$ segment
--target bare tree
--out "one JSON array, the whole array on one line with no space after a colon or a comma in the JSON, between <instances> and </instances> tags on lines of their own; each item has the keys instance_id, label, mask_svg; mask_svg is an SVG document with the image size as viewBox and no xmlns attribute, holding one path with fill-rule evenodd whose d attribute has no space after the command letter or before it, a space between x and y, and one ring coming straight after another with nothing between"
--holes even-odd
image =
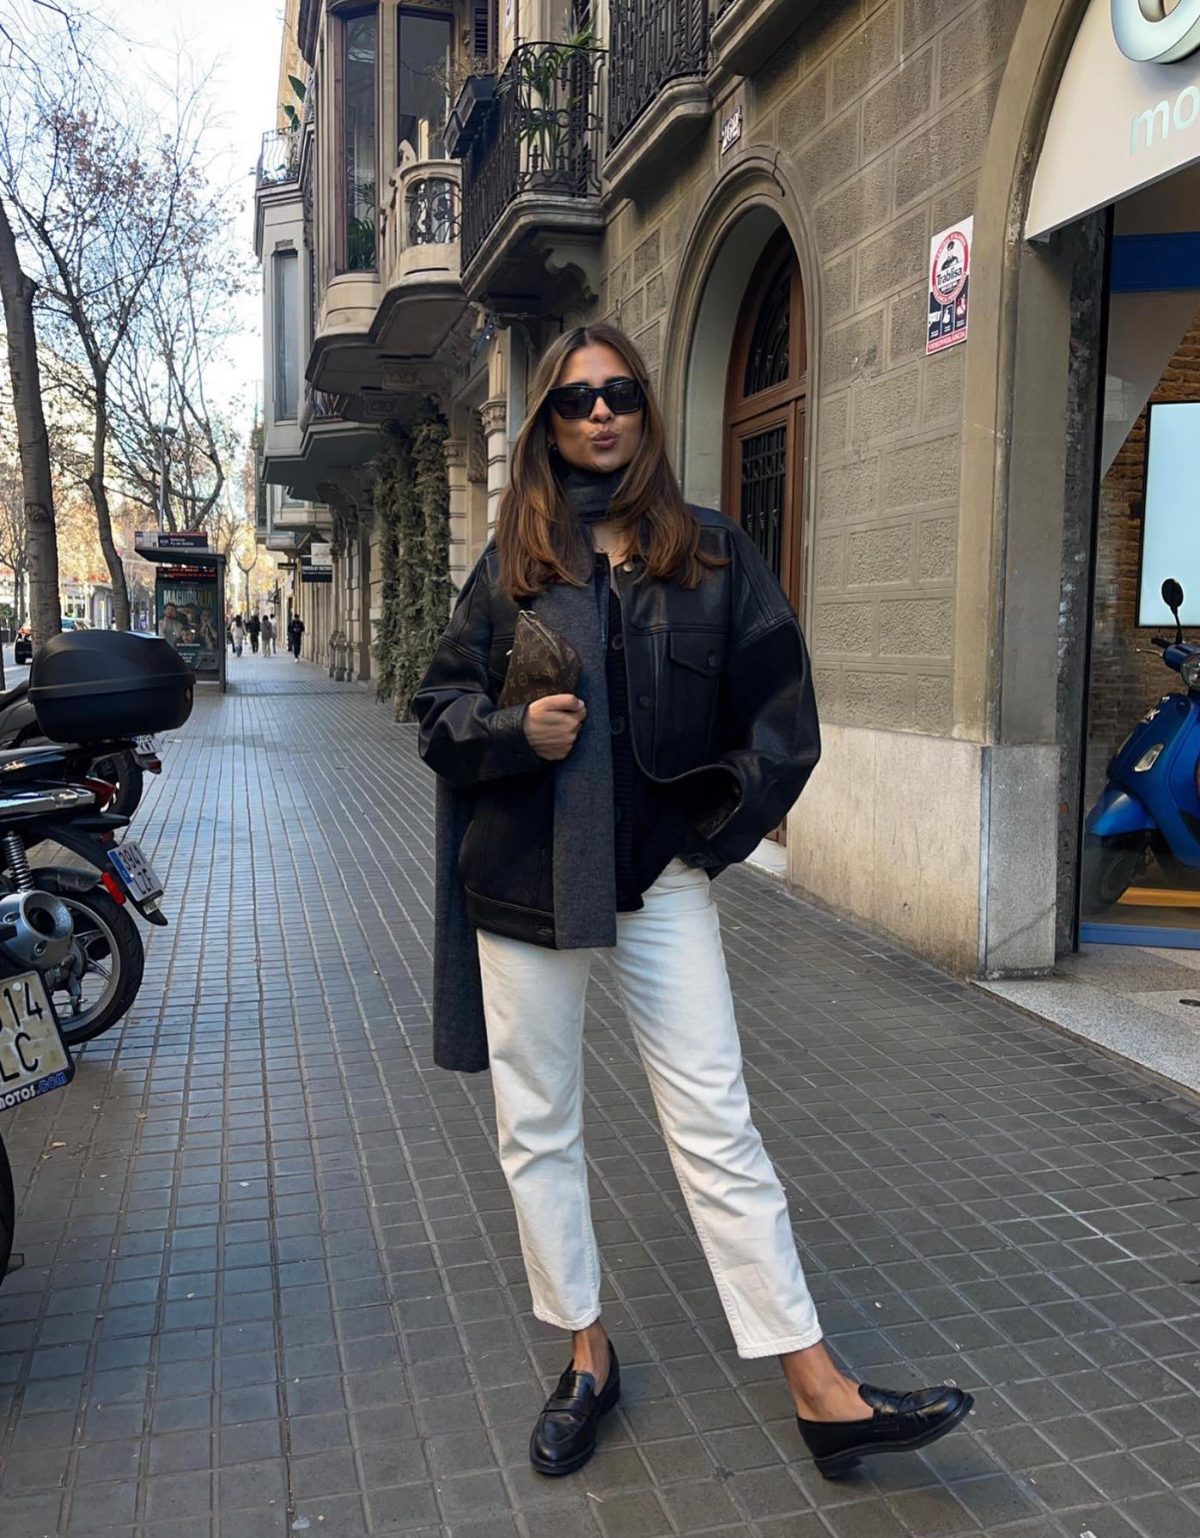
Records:
<instances>
[{"instance_id":1,"label":"bare tree","mask_svg":"<svg viewBox=\"0 0 1200 1538\"><path fill-rule=\"evenodd\" d=\"M14 588L14 624L17 629L26 622L26 577L28 573L28 540L22 472L19 464L0 464L0 564L12 571Z\"/></svg>"},{"instance_id":2,"label":"bare tree","mask_svg":"<svg viewBox=\"0 0 1200 1538\"><path fill-rule=\"evenodd\" d=\"M168 524L170 528L207 528L221 499L239 442L232 418L212 405L206 383L240 324L234 301L249 288L251 266L227 236L235 215L229 195L219 191L196 202L193 245L175 262L153 272L131 329L130 343L118 356L112 378L113 459L128 498L149 509L157 509L163 468L169 477Z\"/></svg>"},{"instance_id":3,"label":"bare tree","mask_svg":"<svg viewBox=\"0 0 1200 1538\"><path fill-rule=\"evenodd\" d=\"M22 476L22 496L34 637L40 643L61 629L57 553L49 441L43 409L33 305L36 286L21 268L13 232L4 204L0 198L0 291L3 297L10 378ZM0 664L0 684L4 675Z\"/></svg>"},{"instance_id":4,"label":"bare tree","mask_svg":"<svg viewBox=\"0 0 1200 1538\"><path fill-rule=\"evenodd\" d=\"M8 97L0 130L0 191L19 220L27 248L39 260L39 313L44 331L57 353L76 362L87 383L87 407L92 426L88 485L96 515L100 542L112 582L117 627L129 627L129 601L122 561L114 538L109 483L113 379L124 349L134 344L138 321L155 275L181 260L194 242L204 173L200 150L198 89L181 95L174 122L165 133L145 109L113 92L111 76L99 66L99 53L84 52L81 57L53 59L21 77Z\"/></svg>"}]
</instances>

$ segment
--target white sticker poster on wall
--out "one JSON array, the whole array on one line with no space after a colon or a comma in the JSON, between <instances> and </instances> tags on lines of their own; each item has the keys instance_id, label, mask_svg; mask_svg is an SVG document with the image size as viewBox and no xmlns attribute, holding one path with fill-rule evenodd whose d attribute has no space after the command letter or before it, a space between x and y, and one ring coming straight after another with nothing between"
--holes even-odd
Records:
<instances>
[{"instance_id":1,"label":"white sticker poster on wall","mask_svg":"<svg viewBox=\"0 0 1200 1538\"><path fill-rule=\"evenodd\" d=\"M966 341L968 326L970 262L973 239L973 215L934 236L931 241L927 356Z\"/></svg>"}]
</instances>

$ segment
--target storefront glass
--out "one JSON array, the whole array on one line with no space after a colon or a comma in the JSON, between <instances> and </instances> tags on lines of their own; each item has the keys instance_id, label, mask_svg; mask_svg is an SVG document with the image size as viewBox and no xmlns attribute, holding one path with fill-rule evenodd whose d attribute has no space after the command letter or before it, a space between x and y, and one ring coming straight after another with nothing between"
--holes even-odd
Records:
<instances>
[{"instance_id":1,"label":"storefront glass","mask_svg":"<svg viewBox=\"0 0 1200 1538\"><path fill-rule=\"evenodd\" d=\"M1187 687L1189 645L1200 659L1200 234L1200 183L1193 170L1119 204L1115 215L1097 527L1084 792L1085 818L1080 890L1081 940L1200 948L1200 661L1195 668L1195 692ZM1180 632L1161 591L1165 579L1181 584Z\"/></svg>"}]
</instances>

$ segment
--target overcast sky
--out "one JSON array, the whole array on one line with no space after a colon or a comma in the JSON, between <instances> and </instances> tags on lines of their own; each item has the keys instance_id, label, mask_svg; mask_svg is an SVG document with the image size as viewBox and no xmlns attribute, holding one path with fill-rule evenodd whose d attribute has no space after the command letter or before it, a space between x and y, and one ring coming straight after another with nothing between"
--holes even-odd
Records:
<instances>
[{"instance_id":1,"label":"overcast sky","mask_svg":"<svg viewBox=\"0 0 1200 1538\"><path fill-rule=\"evenodd\" d=\"M237 228L230 234L252 257L254 172L262 134L275 126L277 77L284 8L275 0L110 0L106 8L120 30L131 40L126 57L130 89L139 90L149 75L174 77L177 52L184 45L198 73L214 70L208 124L210 144L223 166L223 178L237 183L244 205ZM261 297L254 293L241 307L242 330L232 349L229 369L215 384L217 395L227 401L240 394L249 404L261 398Z\"/></svg>"}]
</instances>

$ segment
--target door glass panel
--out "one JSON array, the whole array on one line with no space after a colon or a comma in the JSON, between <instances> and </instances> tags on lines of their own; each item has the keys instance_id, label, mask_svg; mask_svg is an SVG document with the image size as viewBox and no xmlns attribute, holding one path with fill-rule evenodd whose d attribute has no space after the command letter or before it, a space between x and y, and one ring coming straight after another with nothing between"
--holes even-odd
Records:
<instances>
[{"instance_id":1,"label":"door glass panel","mask_svg":"<svg viewBox=\"0 0 1200 1538\"><path fill-rule=\"evenodd\" d=\"M749 352L744 383L744 393L747 397L787 381L789 375L790 353L791 270L785 266L766 297L759 311Z\"/></svg>"},{"instance_id":2,"label":"door glass panel","mask_svg":"<svg viewBox=\"0 0 1200 1538\"><path fill-rule=\"evenodd\" d=\"M401 12L399 16L398 105L398 142L407 141L420 156L418 124L423 120L429 124L431 157L440 159L445 154L442 131L447 114L447 73L451 36L451 18Z\"/></svg>"},{"instance_id":3,"label":"door glass panel","mask_svg":"<svg viewBox=\"0 0 1200 1538\"><path fill-rule=\"evenodd\" d=\"M783 530L787 461L787 428L781 425L742 439L740 506L742 525L778 579L782 576Z\"/></svg>"}]
</instances>

